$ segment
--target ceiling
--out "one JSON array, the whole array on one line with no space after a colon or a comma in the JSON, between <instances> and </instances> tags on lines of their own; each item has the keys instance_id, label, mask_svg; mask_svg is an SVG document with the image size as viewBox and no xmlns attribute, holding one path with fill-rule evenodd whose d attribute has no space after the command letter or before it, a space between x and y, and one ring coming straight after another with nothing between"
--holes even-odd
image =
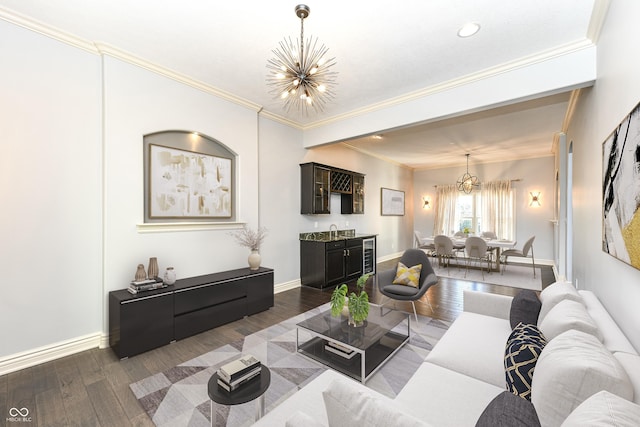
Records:
<instances>
[{"instance_id":1,"label":"ceiling","mask_svg":"<svg viewBox=\"0 0 640 427\"><path fill-rule=\"evenodd\" d=\"M532 56L555 52L592 39L600 24L597 11L605 0L406 0L393 2L377 0L307 0L312 12L305 22L305 36L318 37L336 59L337 82L336 97L322 112L305 114L283 111L281 100L273 98L265 82L267 61L284 37L299 38L300 22L294 11L296 0L246 0L242 2L202 0L0 0L0 17L20 17L31 27L37 25L133 56L254 104L272 115L297 124L302 128L357 112L396 98ZM382 139L362 138L345 142L351 147L412 168L429 168L464 164L467 151L472 154L470 163L551 155L554 134L562 129L570 95L566 93L403 129L381 130ZM469 21L481 23L481 30L473 37L459 38L456 30Z\"/></svg>"}]
</instances>

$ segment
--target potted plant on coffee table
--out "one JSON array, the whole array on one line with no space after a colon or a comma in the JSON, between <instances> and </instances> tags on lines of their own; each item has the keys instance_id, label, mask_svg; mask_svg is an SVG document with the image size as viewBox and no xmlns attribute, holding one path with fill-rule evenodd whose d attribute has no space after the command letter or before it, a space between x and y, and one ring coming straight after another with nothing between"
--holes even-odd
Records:
<instances>
[{"instance_id":1,"label":"potted plant on coffee table","mask_svg":"<svg viewBox=\"0 0 640 427\"><path fill-rule=\"evenodd\" d=\"M331 312L333 316L339 316L343 309L346 301L349 313L349 324L357 327L363 325L369 313L369 305L368 294L364 291L364 287L370 275L368 274L362 276L358 279L356 284L357 292L353 292L347 296L348 288L346 284L339 285L334 290L331 297Z\"/></svg>"}]
</instances>

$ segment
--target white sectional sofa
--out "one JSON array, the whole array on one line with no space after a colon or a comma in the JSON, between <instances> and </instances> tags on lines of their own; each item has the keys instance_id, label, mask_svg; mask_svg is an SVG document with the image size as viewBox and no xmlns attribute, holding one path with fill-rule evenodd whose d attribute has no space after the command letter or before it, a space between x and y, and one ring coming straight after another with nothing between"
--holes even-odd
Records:
<instances>
[{"instance_id":1,"label":"white sectional sofa","mask_svg":"<svg viewBox=\"0 0 640 427\"><path fill-rule=\"evenodd\" d=\"M255 426L357 426L424 425L437 427L448 426L475 426L490 403L506 390L505 369L505 345L512 331L510 320L512 297L469 291L464 292L464 312L458 317L395 399L390 399L332 370L326 371L268 413ZM541 307L537 324L548 342L539 356L534 370L530 398L542 427L590 425L597 418L601 426L640 426L640 356L592 292L576 291L571 284L558 282L549 286L540 295ZM503 419L493 425L522 425L511 421Z\"/></svg>"}]
</instances>

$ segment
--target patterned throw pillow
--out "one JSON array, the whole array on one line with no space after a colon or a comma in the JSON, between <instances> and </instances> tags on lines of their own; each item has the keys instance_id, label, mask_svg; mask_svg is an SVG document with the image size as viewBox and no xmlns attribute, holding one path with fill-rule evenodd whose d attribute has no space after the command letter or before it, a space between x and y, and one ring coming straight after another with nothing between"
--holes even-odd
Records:
<instances>
[{"instance_id":1,"label":"patterned throw pillow","mask_svg":"<svg viewBox=\"0 0 640 427\"><path fill-rule=\"evenodd\" d=\"M419 286L420 274L422 268L422 264L418 264L409 268L399 261L398 265L396 275L394 279L393 284L406 285L411 286L416 288Z\"/></svg>"},{"instance_id":2,"label":"patterned throw pillow","mask_svg":"<svg viewBox=\"0 0 640 427\"><path fill-rule=\"evenodd\" d=\"M531 400L531 388L534 371L535 366L540 355L547 342L544 336L537 326L532 324L519 323L513 330L508 339L506 345L504 362L506 379L506 388L512 393L528 400Z\"/></svg>"}]
</instances>

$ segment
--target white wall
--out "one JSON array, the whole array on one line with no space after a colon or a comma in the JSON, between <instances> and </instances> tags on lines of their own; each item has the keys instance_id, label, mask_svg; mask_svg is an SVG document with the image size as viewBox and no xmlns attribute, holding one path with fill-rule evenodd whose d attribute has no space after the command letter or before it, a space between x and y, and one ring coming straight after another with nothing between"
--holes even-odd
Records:
<instances>
[{"instance_id":1,"label":"white wall","mask_svg":"<svg viewBox=\"0 0 640 427\"><path fill-rule=\"evenodd\" d=\"M602 143L640 100L640 58L637 54L637 42L640 38L640 29L635 18L640 15L640 3L636 0L616 0L611 3L598 43L598 79L595 86L581 94L573 120L567 135L567 142L573 141L574 164L573 185L574 236L573 241L573 278L578 287L593 290L636 348L640 350L640 311L637 306L640 299L640 271L602 252Z\"/></svg>"},{"instance_id":2,"label":"white wall","mask_svg":"<svg viewBox=\"0 0 640 427\"><path fill-rule=\"evenodd\" d=\"M490 181L510 179L521 179L522 181L512 183L516 190L516 247L520 248L529 237L535 234L534 253L537 260L553 261L553 223L549 220L553 219L554 156L522 160L481 164L470 164L469 169L470 173L479 177L481 181ZM435 185L452 184L466 171L466 166L461 167L416 171L414 175L414 201L415 229L426 235L432 235L435 221L436 198ZM529 192L541 192L540 202L542 206L534 208L529 206L530 199ZM422 209L422 199L428 195L432 201L432 209Z\"/></svg>"},{"instance_id":3,"label":"white wall","mask_svg":"<svg viewBox=\"0 0 640 427\"><path fill-rule=\"evenodd\" d=\"M99 57L7 23L0 19L0 51L3 55L0 70L0 198L2 202L0 229L1 242L0 265L0 357L19 353L55 342L61 342L94 334L101 329L102 273L101 118L100 61Z\"/></svg>"}]
</instances>

